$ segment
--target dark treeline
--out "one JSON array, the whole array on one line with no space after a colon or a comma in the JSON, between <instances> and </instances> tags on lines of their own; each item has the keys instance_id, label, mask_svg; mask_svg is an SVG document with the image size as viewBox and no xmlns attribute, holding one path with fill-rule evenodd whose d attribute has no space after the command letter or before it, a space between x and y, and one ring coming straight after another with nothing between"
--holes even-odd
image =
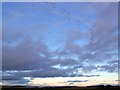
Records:
<instances>
[{"instance_id":1,"label":"dark treeline","mask_svg":"<svg viewBox=\"0 0 120 90\"><path fill-rule=\"evenodd\" d=\"M70 86L56 87L33 87L19 86L2 86L2 89L0 90L120 90L120 86L113 86L109 85L105 86L103 85L100 85L96 86L90 86L84 87Z\"/></svg>"}]
</instances>

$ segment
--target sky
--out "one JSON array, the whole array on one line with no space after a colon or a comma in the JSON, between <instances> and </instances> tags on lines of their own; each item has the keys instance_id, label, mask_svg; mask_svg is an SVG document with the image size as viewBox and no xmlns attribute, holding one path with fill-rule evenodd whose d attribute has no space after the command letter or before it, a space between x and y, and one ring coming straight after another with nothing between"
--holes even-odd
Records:
<instances>
[{"instance_id":1,"label":"sky","mask_svg":"<svg viewBox=\"0 0 120 90\"><path fill-rule=\"evenodd\" d=\"M2 84L7 85L19 85L42 86L84 86L104 84L110 84L114 85L118 84L118 31L117 27L118 15L118 3L103 2L99 3L97 2L91 3L93 2L85 2L87 3L81 2L77 3L69 2L64 3L54 2L49 3L45 2L14 2L3 2L2 5L2 72Z\"/></svg>"},{"instance_id":2,"label":"sky","mask_svg":"<svg viewBox=\"0 0 120 90\"><path fill-rule=\"evenodd\" d=\"M31 0L0 0L3 2L119 2L119 0L33 0L35 1Z\"/></svg>"}]
</instances>

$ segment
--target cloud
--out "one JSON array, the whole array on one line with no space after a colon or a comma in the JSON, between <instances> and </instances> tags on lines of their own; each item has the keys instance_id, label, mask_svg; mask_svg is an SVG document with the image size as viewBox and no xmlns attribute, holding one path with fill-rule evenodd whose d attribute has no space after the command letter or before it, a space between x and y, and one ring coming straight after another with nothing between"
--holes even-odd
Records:
<instances>
[{"instance_id":1,"label":"cloud","mask_svg":"<svg viewBox=\"0 0 120 90\"><path fill-rule=\"evenodd\" d=\"M75 82L73 83L80 82L87 82L89 80L70 80L66 82Z\"/></svg>"},{"instance_id":2,"label":"cloud","mask_svg":"<svg viewBox=\"0 0 120 90\"><path fill-rule=\"evenodd\" d=\"M61 82L59 83L70 83L67 85L75 85L77 83L88 82L88 80L67 80L69 81Z\"/></svg>"},{"instance_id":3,"label":"cloud","mask_svg":"<svg viewBox=\"0 0 120 90\"><path fill-rule=\"evenodd\" d=\"M3 76L3 80L13 80L15 81L12 83L17 83L15 80L20 80L20 83L24 78L25 77L29 77L33 78L40 77L46 78L44 77L96 77L101 75L92 74L90 74L99 71L104 72L108 71L109 73L113 72L117 72L117 57L118 53L117 51L118 47L117 34L118 34L117 27L117 8L116 3L109 3L106 5L100 6L100 7L93 10L93 14L94 14L92 18L93 21L89 20L87 23L91 25L95 23L95 26L91 28L93 33L94 37L91 42L91 34L89 29L88 29L86 24L82 26L77 23L77 27L76 28L76 23L71 22L72 26L68 23L64 22L64 23L60 22L60 21L64 21L62 17L57 18L60 15L53 15L57 17L52 18L45 13L42 9L44 10L40 4L41 9L39 12L35 11L35 13L28 11L30 15L28 15L25 11L23 16L19 15L23 9L16 8L19 10L11 13L16 13L16 16L12 16L12 19L7 18L3 17L3 43L2 50L3 50L2 54L3 54L2 58ZM75 10L69 9L75 13L72 13L73 17L80 14L80 17L83 18L89 19L88 16L90 17L93 15L85 14L84 16L77 12L73 11ZM21 22L15 23L11 20L15 17L19 22L21 19ZM3 12L4 14L8 14L8 17L9 16L9 15L12 10ZM56 19L60 23L58 26L54 25ZM38 19L32 20L35 22L31 22L31 19L34 17ZM16 71L18 72L6 73L6 72L9 71ZM77 4L74 5L78 7L81 5ZM67 10L72 6L70 6L65 9ZM60 7L65 7L64 5L60 5ZM97 4L94 6L93 4L93 8L97 6ZM91 73L87 76L86 73ZM89 8L87 7L84 9L86 10ZM79 11L83 13L84 10ZM90 4L90 6L92 11L92 7ZM29 6L28 4L27 8L27 10ZM101 9L99 13L99 10L98 9ZM34 11L33 8L32 11ZM75 82L74 79L73 82ZM103 9L100 8L102 7ZM83 24L85 23L84 21Z\"/></svg>"},{"instance_id":4,"label":"cloud","mask_svg":"<svg viewBox=\"0 0 120 90\"><path fill-rule=\"evenodd\" d=\"M28 38L24 40L23 39L22 43L21 43L15 47L13 47L13 48L7 45L5 45L1 48L3 48L3 70L18 70L27 69L31 69L40 68L38 67L42 64L40 62L44 61L42 60L44 59L48 59L46 58L41 57L37 54L39 53L43 53L42 54L48 55L48 51L45 49L47 49L46 45L41 42L37 43L36 43L30 38ZM34 46L35 44L35 48Z\"/></svg>"},{"instance_id":5,"label":"cloud","mask_svg":"<svg viewBox=\"0 0 120 90\"><path fill-rule=\"evenodd\" d=\"M53 69L47 68L49 69L41 70L30 70L16 71L3 71L2 77L2 81L3 79L4 83L7 82L13 84L16 82L20 84L26 84L32 80L32 79L36 78L40 78L53 77L51 78L58 77L98 77L101 75L91 75L77 74L77 75L73 73L70 72L73 72L69 69L64 69L66 70L62 69L57 69L51 68Z\"/></svg>"},{"instance_id":6,"label":"cloud","mask_svg":"<svg viewBox=\"0 0 120 90\"><path fill-rule=\"evenodd\" d=\"M17 66L23 65L24 67L27 67L31 69L34 67L35 68L42 66L42 64L37 62L39 62L46 63L56 65L56 64L60 64L64 66L68 64L70 65L78 63L79 64L83 64L86 60L90 63L91 61L98 62L110 59L115 53L114 53L110 51L116 50L115 44L116 46L117 44L117 30L116 25L114 20L116 20L115 17L117 15L115 7L117 9L116 4L109 4L107 8L106 6L101 14L95 21L97 23L93 29L94 36L95 36L92 42L92 44L89 44L87 41L87 45L84 45L80 46L80 45L75 43L76 41L88 39L89 35L87 34L90 34L88 30L85 31L88 31L83 33L81 30L77 29L69 29L68 31L64 31L66 32L66 37L65 46L64 44L62 50L59 50L59 49L54 52L49 51L48 48L48 47L52 47L46 45L47 40L46 42L44 39L45 38L44 33L48 33L48 28L44 28L49 26L39 24L41 25L24 26L21 30L17 30L17 26L16 28L14 27L13 29L13 26L5 28L7 26L4 24L5 25L3 29L3 69L4 69L4 67L15 65L14 67L17 69ZM53 60L49 57L53 56L51 55L59 57L59 59ZM4 65L4 64L8 64L5 62L9 62L7 61L11 60L11 64L7 65ZM37 54L40 54L40 53L47 57L41 57ZM8 42L8 40L10 40L14 41L14 43ZM64 61L60 59L64 57ZM78 60L74 60L73 58L78 58L76 59ZM104 24L104 23L107 23L105 27ZM11 33L8 32L8 30L10 31L11 29ZM31 64L32 62L32 65L30 65L29 64ZM26 65L23 64L27 64L29 65ZM63 32L62 32L63 34L65 33ZM14 48L11 47L15 46L14 47ZM70 58L72 57L72 58L71 60ZM35 65L35 66L31 66L33 65ZM23 68L22 66L20 67ZM108 15L109 13L109 17ZM102 31L101 29L102 27ZM20 38L20 42L19 40Z\"/></svg>"},{"instance_id":7,"label":"cloud","mask_svg":"<svg viewBox=\"0 0 120 90\"><path fill-rule=\"evenodd\" d=\"M14 75L3 75L2 78L2 80L18 80L23 79L21 77Z\"/></svg>"},{"instance_id":8,"label":"cloud","mask_svg":"<svg viewBox=\"0 0 120 90\"><path fill-rule=\"evenodd\" d=\"M28 80L23 79L19 80L2 80L2 83L6 85L26 85L24 84L28 85L26 84L30 81Z\"/></svg>"},{"instance_id":9,"label":"cloud","mask_svg":"<svg viewBox=\"0 0 120 90\"><path fill-rule=\"evenodd\" d=\"M111 65L107 65L99 66L99 70L101 71L114 72L118 72L118 64L115 64Z\"/></svg>"}]
</instances>

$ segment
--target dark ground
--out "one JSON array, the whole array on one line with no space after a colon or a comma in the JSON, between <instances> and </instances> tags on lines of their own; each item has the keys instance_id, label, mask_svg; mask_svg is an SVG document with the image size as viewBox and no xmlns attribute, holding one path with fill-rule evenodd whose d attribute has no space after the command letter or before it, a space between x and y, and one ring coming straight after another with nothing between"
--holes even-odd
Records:
<instances>
[{"instance_id":1,"label":"dark ground","mask_svg":"<svg viewBox=\"0 0 120 90\"><path fill-rule=\"evenodd\" d=\"M97 86L83 87L74 87L76 86L72 87L46 87L42 88L36 87L31 87L27 88L29 87L19 86L14 86L10 87L8 86L4 86L4 88L3 86L1 90L120 90L120 86Z\"/></svg>"}]
</instances>

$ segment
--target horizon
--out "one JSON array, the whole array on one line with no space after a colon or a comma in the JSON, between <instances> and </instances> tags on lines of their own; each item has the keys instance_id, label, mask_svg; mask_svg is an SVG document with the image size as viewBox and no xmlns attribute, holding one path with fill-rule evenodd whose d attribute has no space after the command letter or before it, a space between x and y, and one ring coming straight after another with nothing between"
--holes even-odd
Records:
<instances>
[{"instance_id":1,"label":"horizon","mask_svg":"<svg viewBox=\"0 0 120 90\"><path fill-rule=\"evenodd\" d=\"M30 87L69 87L69 86L38 86L36 85L36 86L32 86L32 85L11 85L9 84L9 85L0 85L0 86L28 86L29 87L30 86ZM119 84L95 84L95 85L88 85L88 86L75 86L75 87L89 87L89 86L120 86ZM74 87L73 85L72 87ZM71 86L70 87L71 87Z\"/></svg>"},{"instance_id":2,"label":"horizon","mask_svg":"<svg viewBox=\"0 0 120 90\"><path fill-rule=\"evenodd\" d=\"M102 3L96 2L61 2L63 3L55 2L3 2L2 5L2 52L3 56L2 57L2 82L0 82L1 85L13 85L46 86L87 86L103 84L110 85L119 85L118 81L118 20L118 2L100 2Z\"/></svg>"}]
</instances>

